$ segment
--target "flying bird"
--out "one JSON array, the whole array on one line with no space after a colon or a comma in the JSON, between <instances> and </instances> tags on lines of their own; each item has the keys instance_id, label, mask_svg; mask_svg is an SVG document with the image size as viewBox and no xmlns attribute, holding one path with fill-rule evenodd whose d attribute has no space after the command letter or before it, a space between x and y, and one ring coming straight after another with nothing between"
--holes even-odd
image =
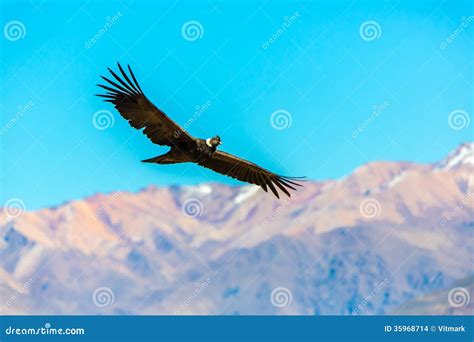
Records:
<instances>
[{"instance_id":1,"label":"flying bird","mask_svg":"<svg viewBox=\"0 0 474 342\"><path fill-rule=\"evenodd\" d=\"M134 128L140 130L155 144L171 147L169 151L165 154L141 161L146 163L169 164L191 162L238 180L260 186L266 193L269 189L279 199L279 190L290 197L290 190L296 190L305 177L287 177L279 175L263 168L251 162L220 150L217 147L223 143L218 135L205 139L196 138L190 135L147 98L140 87L129 65L128 68L129 76L119 63L118 68L122 77L109 68L108 69L114 80L101 76L106 81L108 85L97 85L106 90L106 94L98 94L107 102L111 102L119 112L129 123Z\"/></svg>"}]
</instances>

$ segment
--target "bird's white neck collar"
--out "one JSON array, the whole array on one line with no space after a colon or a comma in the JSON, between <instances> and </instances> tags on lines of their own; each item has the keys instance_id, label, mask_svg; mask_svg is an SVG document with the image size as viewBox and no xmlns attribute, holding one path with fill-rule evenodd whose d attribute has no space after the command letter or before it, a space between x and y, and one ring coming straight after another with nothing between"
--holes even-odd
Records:
<instances>
[{"instance_id":1,"label":"bird's white neck collar","mask_svg":"<svg viewBox=\"0 0 474 342\"><path fill-rule=\"evenodd\" d=\"M211 138L207 138L206 140L206 144L208 147L212 147L212 144L210 142Z\"/></svg>"}]
</instances>

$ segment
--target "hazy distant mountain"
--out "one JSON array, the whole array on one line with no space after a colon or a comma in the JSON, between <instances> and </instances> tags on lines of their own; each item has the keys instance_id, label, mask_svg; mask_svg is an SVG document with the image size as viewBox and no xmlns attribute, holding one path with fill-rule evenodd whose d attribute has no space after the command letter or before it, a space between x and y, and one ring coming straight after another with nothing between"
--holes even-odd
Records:
<instances>
[{"instance_id":1,"label":"hazy distant mountain","mask_svg":"<svg viewBox=\"0 0 474 342\"><path fill-rule=\"evenodd\" d=\"M405 304L410 313L425 312L424 308L410 304L409 300L455 286L456 281L472 275L474 214L474 143L466 143L437 164L422 165L406 162L375 162L362 166L343 179L309 183L291 199L278 200L253 186L232 187L216 183L191 186L160 188L151 186L137 193L121 192L97 195L56 207L21 214L5 209L0 215L0 308L2 313L68 314L362 314L378 314L396 311ZM434 298L440 305L449 306L445 295Z\"/></svg>"},{"instance_id":2,"label":"hazy distant mountain","mask_svg":"<svg viewBox=\"0 0 474 342\"><path fill-rule=\"evenodd\" d=\"M392 314L409 315L417 315L421 314L426 315L474 315L474 277L470 276L457 282L450 287L446 289L439 290L434 292L409 301L399 308L393 310Z\"/></svg>"}]
</instances>

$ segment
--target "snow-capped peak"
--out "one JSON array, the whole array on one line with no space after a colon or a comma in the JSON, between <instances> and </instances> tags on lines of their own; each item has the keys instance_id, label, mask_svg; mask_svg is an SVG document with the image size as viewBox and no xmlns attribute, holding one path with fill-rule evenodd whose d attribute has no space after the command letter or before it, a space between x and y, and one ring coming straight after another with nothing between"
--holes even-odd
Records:
<instances>
[{"instance_id":1,"label":"snow-capped peak","mask_svg":"<svg viewBox=\"0 0 474 342\"><path fill-rule=\"evenodd\" d=\"M234 203L239 204L243 202L252 196L256 193L257 193L260 188L257 186L252 185L250 186L243 186L240 191L234 199Z\"/></svg>"},{"instance_id":2,"label":"snow-capped peak","mask_svg":"<svg viewBox=\"0 0 474 342\"><path fill-rule=\"evenodd\" d=\"M436 169L441 170L450 170L458 167L462 165L465 166L469 166L474 167L474 142L471 142L463 144L454 151L447 156L444 160L437 164Z\"/></svg>"},{"instance_id":3,"label":"snow-capped peak","mask_svg":"<svg viewBox=\"0 0 474 342\"><path fill-rule=\"evenodd\" d=\"M213 188L211 184L205 183L201 183L203 184L195 185L190 185L184 186L182 187L183 193L187 196L198 196L198 197L210 195L213 191Z\"/></svg>"}]
</instances>

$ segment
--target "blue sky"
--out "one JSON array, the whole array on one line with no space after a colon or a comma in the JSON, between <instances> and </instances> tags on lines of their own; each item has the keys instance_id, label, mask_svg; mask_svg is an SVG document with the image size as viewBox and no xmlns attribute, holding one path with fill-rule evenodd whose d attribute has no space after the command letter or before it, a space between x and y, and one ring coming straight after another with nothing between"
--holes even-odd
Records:
<instances>
[{"instance_id":1,"label":"blue sky","mask_svg":"<svg viewBox=\"0 0 474 342\"><path fill-rule=\"evenodd\" d=\"M189 184L212 181L238 184L225 177L192 165L163 166L139 163L143 159L166 152L165 148L154 145L142 134L132 129L110 105L93 96L98 90L95 85L108 66L115 68L116 61L131 65L146 95L180 124L189 123L187 129L193 136L206 137L221 134L224 149L284 175L303 175L319 180L344 176L363 163L375 160L407 160L419 162L432 162L440 159L462 142L473 140L473 125L455 130L448 123L449 114L460 109L470 121L473 110L473 51L474 13L471 1L142 1L33 1L2 1L1 78L1 157L0 204L13 197L22 199L30 210L101 192L120 190L137 190L148 185ZM113 125L102 131L93 125L94 113L107 109L113 116ZM292 122L276 130L271 123L272 112L279 111ZM183 32L183 25L197 25L198 36ZM196 117L196 106L209 107Z\"/></svg>"}]
</instances>

